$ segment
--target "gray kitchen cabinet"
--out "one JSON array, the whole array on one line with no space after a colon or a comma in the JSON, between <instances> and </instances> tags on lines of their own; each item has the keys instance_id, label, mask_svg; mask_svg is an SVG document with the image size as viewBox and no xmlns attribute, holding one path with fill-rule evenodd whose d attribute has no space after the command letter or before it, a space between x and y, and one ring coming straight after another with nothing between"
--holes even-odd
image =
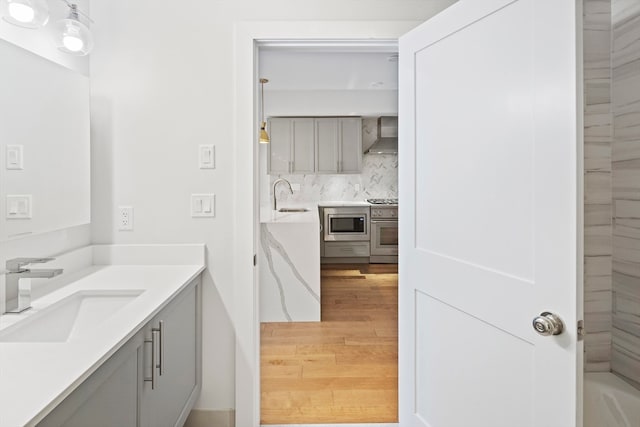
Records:
<instances>
[{"instance_id":1,"label":"gray kitchen cabinet","mask_svg":"<svg viewBox=\"0 0 640 427\"><path fill-rule=\"evenodd\" d=\"M338 172L347 174L352 173L360 173L362 169L363 154L362 147L362 119L358 117L351 117L347 118L338 118L339 152L339 165Z\"/></svg>"},{"instance_id":2,"label":"gray kitchen cabinet","mask_svg":"<svg viewBox=\"0 0 640 427\"><path fill-rule=\"evenodd\" d=\"M269 146L268 165L269 174L316 174L360 173L362 169L362 119L358 117L334 117L312 118L279 117L269 119L270 142Z\"/></svg>"},{"instance_id":3,"label":"gray kitchen cabinet","mask_svg":"<svg viewBox=\"0 0 640 427\"><path fill-rule=\"evenodd\" d=\"M337 118L319 118L315 119L316 141L316 173L341 173L345 174L354 173L360 173L362 169L362 119L358 117L341 117Z\"/></svg>"},{"instance_id":4,"label":"gray kitchen cabinet","mask_svg":"<svg viewBox=\"0 0 640 427\"><path fill-rule=\"evenodd\" d=\"M315 162L314 139L314 122L312 118L269 118L269 123L270 141L268 149L268 170L270 174L305 174L314 172Z\"/></svg>"},{"instance_id":5,"label":"gray kitchen cabinet","mask_svg":"<svg viewBox=\"0 0 640 427\"><path fill-rule=\"evenodd\" d=\"M316 153L316 173L338 173L339 169L339 121L335 118L316 118L315 123Z\"/></svg>"},{"instance_id":6,"label":"gray kitchen cabinet","mask_svg":"<svg viewBox=\"0 0 640 427\"><path fill-rule=\"evenodd\" d=\"M200 279L195 279L148 323L67 397L39 423L38 427L114 427L136 427L140 426L167 427L182 426L197 398L201 387L201 342Z\"/></svg>"}]
</instances>

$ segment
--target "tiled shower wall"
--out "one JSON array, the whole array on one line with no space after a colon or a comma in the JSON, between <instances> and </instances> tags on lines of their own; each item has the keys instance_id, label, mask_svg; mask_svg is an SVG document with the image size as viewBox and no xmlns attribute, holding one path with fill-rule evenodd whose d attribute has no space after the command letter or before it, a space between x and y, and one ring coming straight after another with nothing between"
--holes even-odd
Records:
<instances>
[{"instance_id":1,"label":"tiled shower wall","mask_svg":"<svg viewBox=\"0 0 640 427\"><path fill-rule=\"evenodd\" d=\"M612 330L612 181L611 163L612 121L610 98L611 76L610 56L611 30L611 0L584 0L584 89L585 109L584 113L585 173L585 240L584 244L585 258L585 328L587 333L585 339L585 370L590 371L601 371L606 372L610 370Z\"/></svg>"},{"instance_id":2,"label":"tiled shower wall","mask_svg":"<svg viewBox=\"0 0 640 427\"><path fill-rule=\"evenodd\" d=\"M613 229L613 340L611 365L613 371L640 387L640 0L613 0L612 13L613 32L612 67L612 108L614 120L614 135L612 152L614 220Z\"/></svg>"}]
</instances>

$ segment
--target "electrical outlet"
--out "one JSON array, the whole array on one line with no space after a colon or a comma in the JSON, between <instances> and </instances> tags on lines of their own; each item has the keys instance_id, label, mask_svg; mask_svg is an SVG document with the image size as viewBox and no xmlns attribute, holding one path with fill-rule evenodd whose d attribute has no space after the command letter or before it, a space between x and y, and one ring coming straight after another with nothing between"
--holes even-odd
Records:
<instances>
[{"instance_id":1,"label":"electrical outlet","mask_svg":"<svg viewBox=\"0 0 640 427\"><path fill-rule=\"evenodd\" d=\"M133 230L133 207L127 206L120 206L118 209L118 230L128 231Z\"/></svg>"}]
</instances>

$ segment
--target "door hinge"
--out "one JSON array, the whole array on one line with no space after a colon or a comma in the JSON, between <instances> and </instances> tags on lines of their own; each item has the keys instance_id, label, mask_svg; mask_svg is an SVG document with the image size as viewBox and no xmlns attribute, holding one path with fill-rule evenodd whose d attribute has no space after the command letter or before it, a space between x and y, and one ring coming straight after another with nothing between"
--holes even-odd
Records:
<instances>
[{"instance_id":1,"label":"door hinge","mask_svg":"<svg viewBox=\"0 0 640 427\"><path fill-rule=\"evenodd\" d=\"M256 266L257 264L257 256L255 253L253 256L253 266Z\"/></svg>"},{"instance_id":2,"label":"door hinge","mask_svg":"<svg viewBox=\"0 0 640 427\"><path fill-rule=\"evenodd\" d=\"M577 339L578 341L582 341L584 338L585 333L584 326L584 320L578 320L577 325Z\"/></svg>"}]
</instances>

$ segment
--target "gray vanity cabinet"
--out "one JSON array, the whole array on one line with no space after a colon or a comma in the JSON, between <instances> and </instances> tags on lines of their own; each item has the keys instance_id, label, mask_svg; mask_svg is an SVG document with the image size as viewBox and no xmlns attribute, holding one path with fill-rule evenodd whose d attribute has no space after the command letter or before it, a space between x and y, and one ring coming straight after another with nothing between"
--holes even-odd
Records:
<instances>
[{"instance_id":1,"label":"gray vanity cabinet","mask_svg":"<svg viewBox=\"0 0 640 427\"><path fill-rule=\"evenodd\" d=\"M192 287L183 293L149 323L146 333L148 349L145 353L145 381L142 389L140 410L141 414L140 420L143 427L150 427L182 425L187 417L192 405L184 405L190 401L194 401L199 391L200 381L200 367L198 342L197 301L196 288ZM152 373L152 350L157 353L153 388L150 380Z\"/></svg>"},{"instance_id":2,"label":"gray vanity cabinet","mask_svg":"<svg viewBox=\"0 0 640 427\"><path fill-rule=\"evenodd\" d=\"M88 427L136 426L138 415L137 393L138 387L138 353L142 350L143 342L142 336L138 334L120 349L77 388L37 425L41 427Z\"/></svg>"},{"instance_id":3,"label":"gray vanity cabinet","mask_svg":"<svg viewBox=\"0 0 640 427\"><path fill-rule=\"evenodd\" d=\"M37 425L43 427L114 427L171 427L183 425L200 392L201 384L201 343L200 278L193 281L164 308L140 331L103 364ZM152 368L152 359L156 366Z\"/></svg>"}]
</instances>

